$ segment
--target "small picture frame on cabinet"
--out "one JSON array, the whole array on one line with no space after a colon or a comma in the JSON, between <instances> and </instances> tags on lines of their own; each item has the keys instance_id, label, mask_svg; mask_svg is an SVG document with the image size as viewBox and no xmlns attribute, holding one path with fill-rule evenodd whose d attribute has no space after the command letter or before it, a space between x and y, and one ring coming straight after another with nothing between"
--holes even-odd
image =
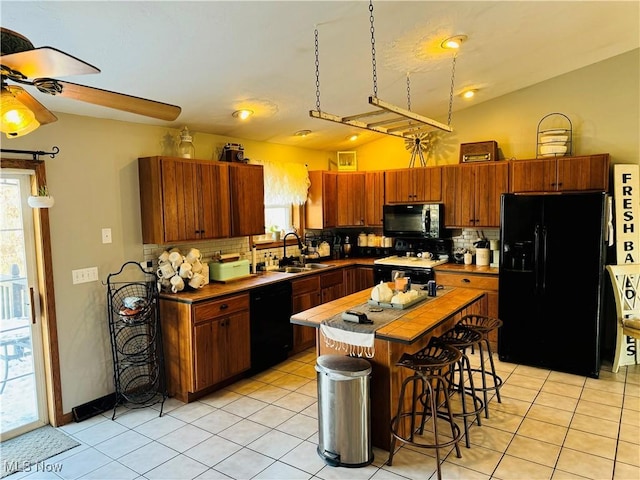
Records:
<instances>
[{"instance_id":1,"label":"small picture frame on cabinet","mask_svg":"<svg viewBox=\"0 0 640 480\"><path fill-rule=\"evenodd\" d=\"M337 151L337 163L339 171L356 171L357 167L356 152L354 151Z\"/></svg>"}]
</instances>

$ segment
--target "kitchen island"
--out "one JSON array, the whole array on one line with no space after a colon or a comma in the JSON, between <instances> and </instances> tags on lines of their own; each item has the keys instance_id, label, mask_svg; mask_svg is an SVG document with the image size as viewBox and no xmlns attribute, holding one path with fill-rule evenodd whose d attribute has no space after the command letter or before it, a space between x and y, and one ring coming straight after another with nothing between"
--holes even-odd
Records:
<instances>
[{"instance_id":1,"label":"kitchen island","mask_svg":"<svg viewBox=\"0 0 640 480\"><path fill-rule=\"evenodd\" d=\"M371 387L371 439L374 446L389 450L391 441L390 422L396 410L401 386L404 379L412 373L409 369L395 365L403 353L414 353L426 346L432 336L439 336L454 325L462 316L472 313L486 314L487 302L485 293L481 290L456 287L449 287L437 292L437 296L406 310L402 310L399 317L375 331L373 358L366 358L372 364ZM366 289L293 315L290 322L299 325L316 327L316 355L335 354L343 355L346 353L329 345L320 331L320 325L334 316L367 302L370 297L371 289Z\"/></svg>"}]
</instances>

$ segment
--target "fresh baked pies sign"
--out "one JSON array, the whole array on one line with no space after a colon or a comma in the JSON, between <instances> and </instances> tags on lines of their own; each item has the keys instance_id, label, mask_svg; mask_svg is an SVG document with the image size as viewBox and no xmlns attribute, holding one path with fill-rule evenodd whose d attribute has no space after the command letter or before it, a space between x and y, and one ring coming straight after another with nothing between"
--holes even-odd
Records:
<instances>
[{"instance_id":1,"label":"fresh baked pies sign","mask_svg":"<svg viewBox=\"0 0 640 480\"><path fill-rule=\"evenodd\" d=\"M617 264L640 263L640 165L616 164L614 168L614 190L616 233L616 252Z\"/></svg>"}]
</instances>

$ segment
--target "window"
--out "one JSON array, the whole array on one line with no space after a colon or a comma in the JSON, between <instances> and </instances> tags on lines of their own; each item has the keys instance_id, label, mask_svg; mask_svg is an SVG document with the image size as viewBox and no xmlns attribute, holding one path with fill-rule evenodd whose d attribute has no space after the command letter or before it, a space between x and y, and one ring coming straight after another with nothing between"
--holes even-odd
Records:
<instances>
[{"instance_id":1,"label":"window","mask_svg":"<svg viewBox=\"0 0 640 480\"><path fill-rule=\"evenodd\" d=\"M268 232L275 230L279 231L283 230L287 231L291 230L293 224L292 219L292 210L291 205L270 205L265 207L265 225Z\"/></svg>"}]
</instances>

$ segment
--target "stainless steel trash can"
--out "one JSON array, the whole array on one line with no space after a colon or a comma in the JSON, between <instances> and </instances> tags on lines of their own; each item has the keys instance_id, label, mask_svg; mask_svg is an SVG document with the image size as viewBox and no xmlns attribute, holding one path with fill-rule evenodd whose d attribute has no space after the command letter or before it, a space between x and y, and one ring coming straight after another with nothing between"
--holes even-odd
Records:
<instances>
[{"instance_id":1,"label":"stainless steel trash can","mask_svg":"<svg viewBox=\"0 0 640 480\"><path fill-rule=\"evenodd\" d=\"M316 367L317 374L319 437L318 453L329 466L362 467L370 464L374 459L371 442L370 393L371 364L365 359L338 355L323 355L318 357Z\"/></svg>"}]
</instances>

